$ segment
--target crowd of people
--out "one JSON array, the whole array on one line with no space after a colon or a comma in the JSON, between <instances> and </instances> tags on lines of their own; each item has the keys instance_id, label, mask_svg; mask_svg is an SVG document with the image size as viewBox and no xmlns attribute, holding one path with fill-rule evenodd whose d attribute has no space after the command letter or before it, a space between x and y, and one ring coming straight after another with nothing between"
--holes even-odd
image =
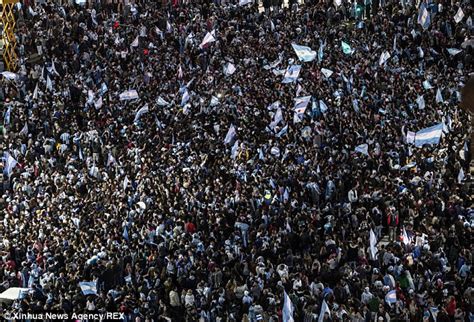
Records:
<instances>
[{"instance_id":1,"label":"crowd of people","mask_svg":"<svg viewBox=\"0 0 474 322\"><path fill-rule=\"evenodd\" d=\"M13 312L122 312L128 321L347 321L473 321L472 231L474 222L469 189L470 116L459 107L461 90L473 69L471 1L372 1L358 2L310 0L303 3L263 2L263 9L256 4L196 1L166 3L149 1L119 9L111 5L20 5L16 8L19 70L1 78L3 182L0 204L0 293L12 287L28 289L16 301L2 301L1 315ZM441 140L420 146L410 135L437 124L443 124ZM309 60L297 55L291 44L311 47ZM293 66L301 66L300 74L287 73ZM295 109L295 99L308 105Z\"/></svg>"}]
</instances>

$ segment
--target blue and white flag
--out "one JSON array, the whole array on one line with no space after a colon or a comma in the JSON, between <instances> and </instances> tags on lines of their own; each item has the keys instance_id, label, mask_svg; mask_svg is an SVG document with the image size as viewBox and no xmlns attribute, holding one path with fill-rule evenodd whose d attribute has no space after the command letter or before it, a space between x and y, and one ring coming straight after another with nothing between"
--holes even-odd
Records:
<instances>
[{"instance_id":1,"label":"blue and white flag","mask_svg":"<svg viewBox=\"0 0 474 322\"><path fill-rule=\"evenodd\" d=\"M183 106L189 101L190 97L189 93L187 89L185 89L182 95L181 104L181 106Z\"/></svg>"},{"instance_id":2,"label":"blue and white flag","mask_svg":"<svg viewBox=\"0 0 474 322\"><path fill-rule=\"evenodd\" d=\"M135 90L128 90L123 92L119 95L119 99L122 101L127 100L131 100L136 99L140 96L138 96L138 92Z\"/></svg>"},{"instance_id":3,"label":"blue and white flag","mask_svg":"<svg viewBox=\"0 0 474 322\"><path fill-rule=\"evenodd\" d=\"M294 307L292 302L285 290L284 292L284 302L282 310L282 314L283 322L293 322L295 321L293 316L294 312Z\"/></svg>"},{"instance_id":4,"label":"blue and white flag","mask_svg":"<svg viewBox=\"0 0 474 322\"><path fill-rule=\"evenodd\" d=\"M252 4L253 2L253 0L239 0L239 6L243 6L248 4Z\"/></svg>"},{"instance_id":5,"label":"blue and white flag","mask_svg":"<svg viewBox=\"0 0 474 322\"><path fill-rule=\"evenodd\" d=\"M438 88L436 94L436 103L443 103L444 101L441 90L439 89L441 88Z\"/></svg>"},{"instance_id":6,"label":"blue and white flag","mask_svg":"<svg viewBox=\"0 0 474 322\"><path fill-rule=\"evenodd\" d=\"M320 313L318 317L318 322L323 322L325 317L325 315L327 312L330 318L331 316L331 312L329 308L324 298L321 307Z\"/></svg>"},{"instance_id":7,"label":"blue and white flag","mask_svg":"<svg viewBox=\"0 0 474 322\"><path fill-rule=\"evenodd\" d=\"M418 19L418 24L420 24L424 30L428 29L430 25L431 21L431 19L430 15L428 11L425 3L422 3L420 6L419 10Z\"/></svg>"},{"instance_id":8,"label":"blue and white flag","mask_svg":"<svg viewBox=\"0 0 474 322\"><path fill-rule=\"evenodd\" d=\"M359 145L355 148L355 152L358 152L363 154L367 156L369 155L368 150L368 144L366 143Z\"/></svg>"},{"instance_id":9,"label":"blue and white flag","mask_svg":"<svg viewBox=\"0 0 474 322\"><path fill-rule=\"evenodd\" d=\"M236 70L236 69L235 65L229 62L226 65L225 63L224 70L224 74L227 76L231 76Z\"/></svg>"},{"instance_id":10,"label":"blue and white flag","mask_svg":"<svg viewBox=\"0 0 474 322\"><path fill-rule=\"evenodd\" d=\"M291 83L296 81L300 73L301 69L301 65L292 65L288 67L284 76L282 83Z\"/></svg>"},{"instance_id":11,"label":"blue and white flag","mask_svg":"<svg viewBox=\"0 0 474 322\"><path fill-rule=\"evenodd\" d=\"M433 87L429 82L428 80L425 80L422 84L425 90L428 90L433 88Z\"/></svg>"},{"instance_id":12,"label":"blue and white flag","mask_svg":"<svg viewBox=\"0 0 474 322\"><path fill-rule=\"evenodd\" d=\"M416 100L416 104L417 103L419 109L421 109L421 110L425 108L425 103L424 96L423 95L419 96Z\"/></svg>"},{"instance_id":13,"label":"blue and white flag","mask_svg":"<svg viewBox=\"0 0 474 322\"><path fill-rule=\"evenodd\" d=\"M451 48L447 48L448 53L453 56L455 56L461 52L463 51L461 49Z\"/></svg>"},{"instance_id":14,"label":"blue and white flag","mask_svg":"<svg viewBox=\"0 0 474 322\"><path fill-rule=\"evenodd\" d=\"M324 102L323 100L319 100L319 108L322 114L323 112L323 114L326 113L328 111L328 107L327 106Z\"/></svg>"},{"instance_id":15,"label":"blue and white flag","mask_svg":"<svg viewBox=\"0 0 474 322\"><path fill-rule=\"evenodd\" d=\"M14 80L15 82L18 78L18 74L12 72L6 71L0 73L3 77L9 80Z\"/></svg>"},{"instance_id":16,"label":"blue and white flag","mask_svg":"<svg viewBox=\"0 0 474 322\"><path fill-rule=\"evenodd\" d=\"M10 177L12 173L18 162L13 157L9 152L4 152L5 165L4 168L4 174L5 174L9 177Z\"/></svg>"},{"instance_id":17,"label":"blue and white flag","mask_svg":"<svg viewBox=\"0 0 474 322\"><path fill-rule=\"evenodd\" d=\"M234 139L236 135L236 131L234 126L235 125L231 124L224 140L224 144L230 144Z\"/></svg>"},{"instance_id":18,"label":"blue and white flag","mask_svg":"<svg viewBox=\"0 0 474 322\"><path fill-rule=\"evenodd\" d=\"M461 168L458 174L457 179L458 183L460 184L465 178L465 176L463 168Z\"/></svg>"},{"instance_id":19,"label":"blue and white flag","mask_svg":"<svg viewBox=\"0 0 474 322\"><path fill-rule=\"evenodd\" d=\"M215 36L215 30L211 30L213 31L207 33L200 45L199 47L202 49L206 47L209 44L216 41Z\"/></svg>"},{"instance_id":20,"label":"blue and white flag","mask_svg":"<svg viewBox=\"0 0 474 322\"><path fill-rule=\"evenodd\" d=\"M354 51L350 46L350 45L343 41L341 41L341 46L343 53L347 55L351 55Z\"/></svg>"},{"instance_id":21,"label":"blue and white flag","mask_svg":"<svg viewBox=\"0 0 474 322\"><path fill-rule=\"evenodd\" d=\"M333 71L325 68L321 68L321 71L326 78L329 78L333 73Z\"/></svg>"},{"instance_id":22,"label":"blue and white flag","mask_svg":"<svg viewBox=\"0 0 474 322\"><path fill-rule=\"evenodd\" d=\"M108 155L108 157L106 166L108 167L112 165L116 165L117 164L116 160L113 156L112 153L109 152Z\"/></svg>"},{"instance_id":23,"label":"blue and white flag","mask_svg":"<svg viewBox=\"0 0 474 322\"><path fill-rule=\"evenodd\" d=\"M53 91L53 87L52 82L48 74L46 82L46 87L49 91Z\"/></svg>"},{"instance_id":24,"label":"blue and white flag","mask_svg":"<svg viewBox=\"0 0 474 322\"><path fill-rule=\"evenodd\" d=\"M416 147L420 147L424 145L425 144L439 144L441 136L442 136L443 128L443 124L442 122L438 124L427 128L425 128L417 132L416 133L415 138L415 142L414 142Z\"/></svg>"},{"instance_id":25,"label":"blue and white flag","mask_svg":"<svg viewBox=\"0 0 474 322\"><path fill-rule=\"evenodd\" d=\"M165 100L160 96L159 96L157 100L157 105L162 106L166 106L170 104L170 103Z\"/></svg>"},{"instance_id":26,"label":"blue and white flag","mask_svg":"<svg viewBox=\"0 0 474 322\"><path fill-rule=\"evenodd\" d=\"M148 104L145 104L143 107L138 110L135 117L134 122L135 124L141 117L141 116L149 112L149 109Z\"/></svg>"},{"instance_id":27,"label":"blue and white flag","mask_svg":"<svg viewBox=\"0 0 474 322\"><path fill-rule=\"evenodd\" d=\"M278 108L273 118L273 120L270 124L269 126L270 130L272 130L283 120L283 116L281 108Z\"/></svg>"},{"instance_id":28,"label":"blue and white flag","mask_svg":"<svg viewBox=\"0 0 474 322\"><path fill-rule=\"evenodd\" d=\"M379 59L379 66L380 66L384 65L387 60L391 57L390 53L388 51L384 51L381 55Z\"/></svg>"},{"instance_id":29,"label":"blue and white flag","mask_svg":"<svg viewBox=\"0 0 474 322\"><path fill-rule=\"evenodd\" d=\"M219 105L219 101L218 97L214 96L212 96L210 101L210 105L209 106L213 107Z\"/></svg>"},{"instance_id":30,"label":"blue and white flag","mask_svg":"<svg viewBox=\"0 0 474 322\"><path fill-rule=\"evenodd\" d=\"M318 50L318 62L321 63L323 59L324 55L324 49L326 44L321 41L320 42L320 46Z\"/></svg>"},{"instance_id":31,"label":"blue and white flag","mask_svg":"<svg viewBox=\"0 0 474 322\"><path fill-rule=\"evenodd\" d=\"M238 151L240 142L238 141L240 140L236 140L234 144L231 149L231 158L234 160L237 156Z\"/></svg>"},{"instance_id":32,"label":"blue and white flag","mask_svg":"<svg viewBox=\"0 0 474 322\"><path fill-rule=\"evenodd\" d=\"M295 101L294 108L295 113L300 114L304 114L306 110L306 108L311 98L311 96L305 96L301 97L297 97L293 100Z\"/></svg>"},{"instance_id":33,"label":"blue and white flag","mask_svg":"<svg viewBox=\"0 0 474 322\"><path fill-rule=\"evenodd\" d=\"M388 292L385 297L385 302L391 306L392 304L396 303L397 299L396 292L395 290L392 290Z\"/></svg>"},{"instance_id":34,"label":"blue and white flag","mask_svg":"<svg viewBox=\"0 0 474 322\"><path fill-rule=\"evenodd\" d=\"M122 236L128 243L129 240L129 235L128 228L128 224L124 226L124 228Z\"/></svg>"},{"instance_id":35,"label":"blue and white flag","mask_svg":"<svg viewBox=\"0 0 474 322\"><path fill-rule=\"evenodd\" d=\"M79 282L79 287L80 287L83 294L86 295L97 295L97 283L95 282Z\"/></svg>"},{"instance_id":36,"label":"blue and white flag","mask_svg":"<svg viewBox=\"0 0 474 322\"><path fill-rule=\"evenodd\" d=\"M456 24L460 22L461 22L464 17L465 16L463 11L461 7L460 6L457 12L454 17L454 19L456 23Z\"/></svg>"},{"instance_id":37,"label":"blue and white flag","mask_svg":"<svg viewBox=\"0 0 474 322\"><path fill-rule=\"evenodd\" d=\"M285 135L288 131L288 124L284 126L276 135L277 138L280 138Z\"/></svg>"},{"instance_id":38,"label":"blue and white flag","mask_svg":"<svg viewBox=\"0 0 474 322\"><path fill-rule=\"evenodd\" d=\"M410 243L410 238L409 238L407 233L405 227L403 227L402 232L402 241L404 245L409 245Z\"/></svg>"},{"instance_id":39,"label":"blue and white flag","mask_svg":"<svg viewBox=\"0 0 474 322\"><path fill-rule=\"evenodd\" d=\"M292 46L299 60L303 62L309 62L313 61L316 57L317 53L310 48L310 47L298 45L293 43Z\"/></svg>"},{"instance_id":40,"label":"blue and white flag","mask_svg":"<svg viewBox=\"0 0 474 322\"><path fill-rule=\"evenodd\" d=\"M9 105L4 114L4 125L8 125L10 124L11 114L12 107L13 106Z\"/></svg>"},{"instance_id":41,"label":"blue and white flag","mask_svg":"<svg viewBox=\"0 0 474 322\"><path fill-rule=\"evenodd\" d=\"M21 131L20 130L19 135L26 136L28 135L28 125L26 121L25 124Z\"/></svg>"},{"instance_id":42,"label":"blue and white flag","mask_svg":"<svg viewBox=\"0 0 474 322\"><path fill-rule=\"evenodd\" d=\"M369 238L369 249L372 261L377 259L377 256L378 250L376 246L377 244L377 240L375 234L372 229L370 229Z\"/></svg>"}]
</instances>

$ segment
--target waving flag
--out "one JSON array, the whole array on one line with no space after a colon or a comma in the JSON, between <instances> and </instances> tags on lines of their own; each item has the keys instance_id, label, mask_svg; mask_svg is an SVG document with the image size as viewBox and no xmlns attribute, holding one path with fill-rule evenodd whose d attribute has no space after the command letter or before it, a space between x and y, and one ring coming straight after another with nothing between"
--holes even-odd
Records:
<instances>
[{"instance_id":1,"label":"waving flag","mask_svg":"<svg viewBox=\"0 0 474 322\"><path fill-rule=\"evenodd\" d=\"M324 44L321 40L320 42L320 46L318 50L318 62L321 63L323 59L324 55L325 42Z\"/></svg>"},{"instance_id":2,"label":"waving flag","mask_svg":"<svg viewBox=\"0 0 474 322\"><path fill-rule=\"evenodd\" d=\"M405 227L403 227L402 234L402 240L403 244L408 245L410 244L410 240L406 231Z\"/></svg>"},{"instance_id":3,"label":"waving flag","mask_svg":"<svg viewBox=\"0 0 474 322\"><path fill-rule=\"evenodd\" d=\"M293 317L294 311L294 307L292 302L285 290L284 292L284 302L282 310L282 314L283 322L293 322L295 321Z\"/></svg>"},{"instance_id":4,"label":"waving flag","mask_svg":"<svg viewBox=\"0 0 474 322\"><path fill-rule=\"evenodd\" d=\"M301 97L297 97L293 100L295 101L294 107L294 111L298 114L302 114L304 113L309 102L311 98L311 96L305 96Z\"/></svg>"},{"instance_id":5,"label":"waving flag","mask_svg":"<svg viewBox=\"0 0 474 322\"><path fill-rule=\"evenodd\" d=\"M183 72L181 64L180 64L178 68L178 72L177 75L178 79L182 79L183 77Z\"/></svg>"},{"instance_id":6,"label":"waving flag","mask_svg":"<svg viewBox=\"0 0 474 322\"><path fill-rule=\"evenodd\" d=\"M12 107L13 106L9 105L4 114L4 125L9 125L11 120L11 115Z\"/></svg>"},{"instance_id":7,"label":"waving flag","mask_svg":"<svg viewBox=\"0 0 474 322\"><path fill-rule=\"evenodd\" d=\"M461 22L464 17L465 16L463 11L461 7L460 6L457 12L454 17L455 22L457 23Z\"/></svg>"},{"instance_id":8,"label":"waving flag","mask_svg":"<svg viewBox=\"0 0 474 322\"><path fill-rule=\"evenodd\" d=\"M149 112L149 109L148 104L145 104L143 107L138 110L135 117L134 122L135 124L140 119L143 114L144 116L144 114Z\"/></svg>"},{"instance_id":9,"label":"waving flag","mask_svg":"<svg viewBox=\"0 0 474 322\"><path fill-rule=\"evenodd\" d=\"M430 25L431 21L431 19L430 15L428 11L425 3L420 4L418 19L418 24L420 24L424 30L428 29Z\"/></svg>"},{"instance_id":10,"label":"waving flag","mask_svg":"<svg viewBox=\"0 0 474 322\"><path fill-rule=\"evenodd\" d=\"M239 6L242 6L253 3L253 0L239 0Z\"/></svg>"},{"instance_id":11,"label":"waving flag","mask_svg":"<svg viewBox=\"0 0 474 322\"><path fill-rule=\"evenodd\" d=\"M237 157L238 150L240 141L238 140L237 139L231 149L231 158L234 159Z\"/></svg>"},{"instance_id":12,"label":"waving flag","mask_svg":"<svg viewBox=\"0 0 474 322\"><path fill-rule=\"evenodd\" d=\"M326 113L328 111L328 107L327 106L324 102L323 100L319 100L319 108L322 114L323 112L323 114Z\"/></svg>"},{"instance_id":13,"label":"waving flag","mask_svg":"<svg viewBox=\"0 0 474 322\"><path fill-rule=\"evenodd\" d=\"M138 96L138 92L135 90L129 90L122 92L119 96L119 98L121 101L126 100L131 100L136 99L140 96Z\"/></svg>"},{"instance_id":14,"label":"waving flag","mask_svg":"<svg viewBox=\"0 0 474 322\"><path fill-rule=\"evenodd\" d=\"M103 100L101 96L99 96L99 97L94 103L94 105L96 109L100 109L103 105Z\"/></svg>"},{"instance_id":15,"label":"waving flag","mask_svg":"<svg viewBox=\"0 0 474 322\"><path fill-rule=\"evenodd\" d=\"M318 317L318 322L323 322L324 320L325 314L328 313L330 318L331 316L331 312L324 298L321 307L320 313Z\"/></svg>"},{"instance_id":16,"label":"waving flag","mask_svg":"<svg viewBox=\"0 0 474 322\"><path fill-rule=\"evenodd\" d=\"M236 132L235 128L233 124L231 124L224 140L224 144L229 144L233 141L236 136Z\"/></svg>"},{"instance_id":17,"label":"waving flag","mask_svg":"<svg viewBox=\"0 0 474 322\"><path fill-rule=\"evenodd\" d=\"M8 177L10 177L12 173L18 162L13 157L9 152L4 152L4 157L5 161L4 172Z\"/></svg>"},{"instance_id":18,"label":"waving flag","mask_svg":"<svg viewBox=\"0 0 474 322\"><path fill-rule=\"evenodd\" d=\"M377 244L377 240L375 235L372 229L370 230L369 241L369 248L371 255L371 257L374 261L377 257L376 258L378 250L376 246Z\"/></svg>"},{"instance_id":19,"label":"waving flag","mask_svg":"<svg viewBox=\"0 0 474 322\"><path fill-rule=\"evenodd\" d=\"M441 88L438 88L436 94L436 103L443 103L444 101L443 96L442 98L442 93L440 89Z\"/></svg>"},{"instance_id":20,"label":"waving flag","mask_svg":"<svg viewBox=\"0 0 474 322\"><path fill-rule=\"evenodd\" d=\"M417 132L416 131L415 140L415 146L420 147L424 145L425 144L439 144L440 139L443 131L443 124L442 122L438 124L421 130Z\"/></svg>"},{"instance_id":21,"label":"waving flag","mask_svg":"<svg viewBox=\"0 0 474 322\"><path fill-rule=\"evenodd\" d=\"M460 49L452 48L448 48L447 50L450 55L455 56L461 52L463 51Z\"/></svg>"},{"instance_id":22,"label":"waving flag","mask_svg":"<svg viewBox=\"0 0 474 322\"><path fill-rule=\"evenodd\" d=\"M49 91L53 91L53 87L52 82L48 74L46 82L46 87Z\"/></svg>"},{"instance_id":23,"label":"waving flag","mask_svg":"<svg viewBox=\"0 0 474 322\"><path fill-rule=\"evenodd\" d=\"M433 88L431 84L430 84L428 80L425 80L422 84L425 90L428 90Z\"/></svg>"},{"instance_id":24,"label":"waving flag","mask_svg":"<svg viewBox=\"0 0 474 322\"><path fill-rule=\"evenodd\" d=\"M347 55L351 55L354 51L351 49L350 45L346 43L343 41L341 41L341 46L343 53Z\"/></svg>"},{"instance_id":25,"label":"waving flag","mask_svg":"<svg viewBox=\"0 0 474 322\"><path fill-rule=\"evenodd\" d=\"M355 152L358 152L363 154L367 156L369 155L368 150L368 144L364 143L364 144L359 145L355 148Z\"/></svg>"},{"instance_id":26,"label":"waving flag","mask_svg":"<svg viewBox=\"0 0 474 322\"><path fill-rule=\"evenodd\" d=\"M463 168L461 168L457 177L457 180L459 184L465 179L465 176Z\"/></svg>"},{"instance_id":27,"label":"waving flag","mask_svg":"<svg viewBox=\"0 0 474 322\"><path fill-rule=\"evenodd\" d=\"M227 76L229 76L233 74L236 70L235 65L229 62L224 66L224 74Z\"/></svg>"},{"instance_id":28,"label":"waving flag","mask_svg":"<svg viewBox=\"0 0 474 322\"><path fill-rule=\"evenodd\" d=\"M138 35L132 43L131 42L131 47L138 47L139 45L139 38Z\"/></svg>"},{"instance_id":29,"label":"waving flag","mask_svg":"<svg viewBox=\"0 0 474 322\"><path fill-rule=\"evenodd\" d=\"M296 81L298 77L301 70L301 65L292 65L288 67L284 76L282 83L291 83Z\"/></svg>"},{"instance_id":30,"label":"waving flag","mask_svg":"<svg viewBox=\"0 0 474 322\"><path fill-rule=\"evenodd\" d=\"M202 49L206 47L209 44L216 41L215 36L215 32L213 29L212 31L207 33L199 47Z\"/></svg>"},{"instance_id":31,"label":"waving flag","mask_svg":"<svg viewBox=\"0 0 474 322\"><path fill-rule=\"evenodd\" d=\"M26 136L28 135L28 125L26 121L25 124L21 131L20 130L19 135Z\"/></svg>"},{"instance_id":32,"label":"waving flag","mask_svg":"<svg viewBox=\"0 0 474 322\"><path fill-rule=\"evenodd\" d=\"M288 132L288 124L284 126L276 135L277 138L280 138Z\"/></svg>"},{"instance_id":33,"label":"waving flag","mask_svg":"<svg viewBox=\"0 0 474 322\"><path fill-rule=\"evenodd\" d=\"M422 95L420 96L418 96L417 100L416 98L416 102L417 104L419 109L424 109L425 107L425 103L424 96Z\"/></svg>"},{"instance_id":34,"label":"waving flag","mask_svg":"<svg viewBox=\"0 0 474 322\"><path fill-rule=\"evenodd\" d=\"M18 74L7 71L3 71L5 72L1 72L1 75L7 79L10 80L17 80L18 78Z\"/></svg>"},{"instance_id":35,"label":"waving flag","mask_svg":"<svg viewBox=\"0 0 474 322\"><path fill-rule=\"evenodd\" d=\"M293 43L292 46L299 60L303 62L309 62L313 61L316 57L316 52L311 49L310 47L298 45Z\"/></svg>"},{"instance_id":36,"label":"waving flag","mask_svg":"<svg viewBox=\"0 0 474 322\"><path fill-rule=\"evenodd\" d=\"M116 160L110 152L108 153L108 157L106 166L108 167L112 165L116 165L117 164Z\"/></svg>"},{"instance_id":37,"label":"waving flag","mask_svg":"<svg viewBox=\"0 0 474 322\"><path fill-rule=\"evenodd\" d=\"M321 68L321 71L326 78L329 78L333 73L333 71L325 68Z\"/></svg>"},{"instance_id":38,"label":"waving flag","mask_svg":"<svg viewBox=\"0 0 474 322\"><path fill-rule=\"evenodd\" d=\"M391 57L390 53L388 51L384 51L381 55L379 59L379 66L380 66L384 65L387 60Z\"/></svg>"},{"instance_id":39,"label":"waving flag","mask_svg":"<svg viewBox=\"0 0 474 322\"><path fill-rule=\"evenodd\" d=\"M281 108L278 108L277 112L275 114L272 122L270 123L269 127L272 131L283 119L283 117Z\"/></svg>"},{"instance_id":40,"label":"waving flag","mask_svg":"<svg viewBox=\"0 0 474 322\"><path fill-rule=\"evenodd\" d=\"M79 282L79 287L80 287L83 294L86 295L97 295L97 283L95 282Z\"/></svg>"},{"instance_id":41,"label":"waving flag","mask_svg":"<svg viewBox=\"0 0 474 322\"><path fill-rule=\"evenodd\" d=\"M170 104L170 103L165 100L160 96L159 96L157 100L157 105L162 106L166 106Z\"/></svg>"},{"instance_id":42,"label":"waving flag","mask_svg":"<svg viewBox=\"0 0 474 322\"><path fill-rule=\"evenodd\" d=\"M392 290L388 292L385 297L385 302L391 306L392 304L396 303L397 299L396 292L395 290Z\"/></svg>"},{"instance_id":43,"label":"waving flag","mask_svg":"<svg viewBox=\"0 0 474 322\"><path fill-rule=\"evenodd\" d=\"M189 101L190 97L189 93L187 89L185 89L182 95L181 104L181 106L183 106Z\"/></svg>"}]
</instances>

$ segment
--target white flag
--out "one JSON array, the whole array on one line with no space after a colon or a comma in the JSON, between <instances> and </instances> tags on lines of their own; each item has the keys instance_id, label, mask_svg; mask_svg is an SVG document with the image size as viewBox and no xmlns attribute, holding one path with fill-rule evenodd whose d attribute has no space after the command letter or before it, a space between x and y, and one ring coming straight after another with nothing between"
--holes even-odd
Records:
<instances>
[{"instance_id":1,"label":"white flag","mask_svg":"<svg viewBox=\"0 0 474 322\"><path fill-rule=\"evenodd\" d=\"M7 79L10 80L17 80L18 76L18 74L12 72L6 71L2 72L1 71L1 75Z\"/></svg>"},{"instance_id":2,"label":"white flag","mask_svg":"<svg viewBox=\"0 0 474 322\"><path fill-rule=\"evenodd\" d=\"M325 68L322 68L321 71L326 78L329 78L333 73L333 71Z\"/></svg>"},{"instance_id":3,"label":"white flag","mask_svg":"<svg viewBox=\"0 0 474 322\"><path fill-rule=\"evenodd\" d=\"M436 103L443 103L444 101L440 88L438 88L436 94Z\"/></svg>"},{"instance_id":4,"label":"white flag","mask_svg":"<svg viewBox=\"0 0 474 322\"><path fill-rule=\"evenodd\" d=\"M407 131L406 140L407 143L409 144L413 144L415 141L415 137L416 133L412 131Z\"/></svg>"},{"instance_id":5,"label":"white flag","mask_svg":"<svg viewBox=\"0 0 474 322\"><path fill-rule=\"evenodd\" d=\"M138 47L139 45L139 37L137 36L133 42L131 44L132 47Z\"/></svg>"},{"instance_id":6,"label":"white flag","mask_svg":"<svg viewBox=\"0 0 474 322\"><path fill-rule=\"evenodd\" d=\"M284 302L282 310L282 314L283 322L294 322L294 316L293 318L294 311L294 307L292 302L285 290L284 292Z\"/></svg>"},{"instance_id":7,"label":"white flag","mask_svg":"<svg viewBox=\"0 0 474 322\"><path fill-rule=\"evenodd\" d=\"M211 107L216 106L219 104L219 100L216 96L212 96L211 98L210 105Z\"/></svg>"},{"instance_id":8,"label":"white flag","mask_svg":"<svg viewBox=\"0 0 474 322\"><path fill-rule=\"evenodd\" d=\"M324 320L325 314L328 313L329 315L329 317L331 317L331 313L329 308L325 300L324 298L321 307L320 313L318 317L318 322L323 322Z\"/></svg>"},{"instance_id":9,"label":"white flag","mask_svg":"<svg viewBox=\"0 0 474 322\"><path fill-rule=\"evenodd\" d=\"M187 89L185 89L182 96L181 102L181 106L183 106L189 101L190 97L189 93Z\"/></svg>"},{"instance_id":10,"label":"white flag","mask_svg":"<svg viewBox=\"0 0 474 322\"><path fill-rule=\"evenodd\" d=\"M181 64L180 64L178 69L178 73L177 75L178 79L182 79L183 77L183 72Z\"/></svg>"},{"instance_id":11,"label":"white flag","mask_svg":"<svg viewBox=\"0 0 474 322\"><path fill-rule=\"evenodd\" d=\"M226 135L224 142L224 144L230 144L234 139L236 135L236 131L234 126L232 123Z\"/></svg>"},{"instance_id":12,"label":"white flag","mask_svg":"<svg viewBox=\"0 0 474 322\"><path fill-rule=\"evenodd\" d=\"M457 23L461 22L464 17L464 13L462 9L461 8L460 6L457 12L454 17L455 22Z\"/></svg>"},{"instance_id":13,"label":"white flag","mask_svg":"<svg viewBox=\"0 0 474 322\"><path fill-rule=\"evenodd\" d=\"M372 260L376 260L377 252L378 252L377 249L376 244L377 246L377 240L375 235L372 229L370 231L370 236L369 240L370 244L369 245L371 257Z\"/></svg>"},{"instance_id":14,"label":"white flag","mask_svg":"<svg viewBox=\"0 0 474 322\"><path fill-rule=\"evenodd\" d=\"M202 49L208 44L216 41L215 36L215 32L214 30L212 31L207 33L199 47Z\"/></svg>"}]
</instances>

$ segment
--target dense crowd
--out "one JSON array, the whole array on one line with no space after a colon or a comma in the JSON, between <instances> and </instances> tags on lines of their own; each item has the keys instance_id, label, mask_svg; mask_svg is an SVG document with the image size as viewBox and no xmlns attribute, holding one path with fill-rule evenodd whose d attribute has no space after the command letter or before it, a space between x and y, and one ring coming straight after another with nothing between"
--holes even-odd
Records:
<instances>
[{"instance_id":1,"label":"dense crowd","mask_svg":"<svg viewBox=\"0 0 474 322\"><path fill-rule=\"evenodd\" d=\"M307 1L303 4L263 1L264 10L253 4L194 2L165 4L151 1L118 9L111 5L86 8L75 5L18 6L18 51L21 61L16 77L3 77L1 89L3 121L3 189L0 201L0 293L14 286L29 289L19 300L2 302L2 312L124 312L128 321L288 321L287 303L295 321L473 321L472 230L474 219L468 187L470 154L470 116L459 108L460 92L473 70L471 2L430 1L421 5L412 1L373 0L358 3ZM443 134L440 143L414 146L409 134L443 122ZM316 52L316 59L301 63L291 44L307 46ZM296 81L282 83L288 66L302 65ZM312 97L306 109L299 114L294 111L295 97ZM92 292L80 287L82 282L93 282ZM422 15L426 6L430 21Z\"/></svg>"}]
</instances>

